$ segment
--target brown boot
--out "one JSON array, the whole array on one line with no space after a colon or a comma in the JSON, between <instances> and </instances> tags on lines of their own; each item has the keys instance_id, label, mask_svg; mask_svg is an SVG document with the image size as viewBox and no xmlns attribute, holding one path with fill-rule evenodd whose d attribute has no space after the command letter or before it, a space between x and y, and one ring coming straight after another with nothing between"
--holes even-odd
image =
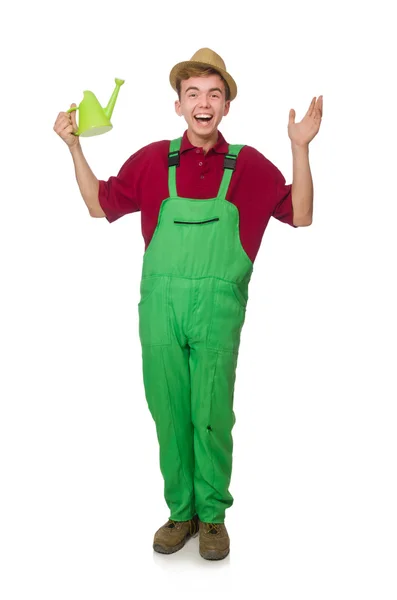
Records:
<instances>
[{"instance_id":1,"label":"brown boot","mask_svg":"<svg viewBox=\"0 0 397 600\"><path fill-rule=\"evenodd\" d=\"M186 541L191 537L195 537L198 533L198 517L194 516L191 520L181 522L170 520L166 523L155 533L153 545L153 549L157 552L165 554L170 554L179 550L184 546Z\"/></svg>"},{"instance_id":2,"label":"brown boot","mask_svg":"<svg viewBox=\"0 0 397 600\"><path fill-rule=\"evenodd\" d=\"M224 558L229 554L230 548L230 540L226 528L224 524L202 523L200 520L199 525L199 552L202 557L208 560L219 560Z\"/></svg>"}]
</instances>

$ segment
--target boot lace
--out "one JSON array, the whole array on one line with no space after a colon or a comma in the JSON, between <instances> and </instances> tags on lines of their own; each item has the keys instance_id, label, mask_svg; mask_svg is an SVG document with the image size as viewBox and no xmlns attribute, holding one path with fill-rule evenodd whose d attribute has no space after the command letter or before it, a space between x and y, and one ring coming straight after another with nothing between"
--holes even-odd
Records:
<instances>
[{"instance_id":1,"label":"boot lace","mask_svg":"<svg viewBox=\"0 0 397 600\"><path fill-rule=\"evenodd\" d=\"M208 525L207 533L214 534L216 534L220 532L220 524L212 523L210 523L206 524Z\"/></svg>"},{"instance_id":2,"label":"boot lace","mask_svg":"<svg viewBox=\"0 0 397 600\"><path fill-rule=\"evenodd\" d=\"M195 534L198 528L195 518L188 520L189 524L190 534L193 535ZM167 523L166 527L172 529L177 527L181 525L181 521L176 521L169 519L168 523Z\"/></svg>"},{"instance_id":3,"label":"boot lace","mask_svg":"<svg viewBox=\"0 0 397 600\"><path fill-rule=\"evenodd\" d=\"M177 522L172 520L168 520L170 521L167 524L167 528L175 528L177 526Z\"/></svg>"}]
</instances>

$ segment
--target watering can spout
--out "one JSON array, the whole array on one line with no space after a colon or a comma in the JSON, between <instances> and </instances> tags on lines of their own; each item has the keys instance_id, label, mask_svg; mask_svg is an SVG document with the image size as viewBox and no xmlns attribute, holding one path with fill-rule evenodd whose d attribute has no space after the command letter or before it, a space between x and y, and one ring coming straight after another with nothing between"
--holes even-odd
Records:
<instances>
[{"instance_id":1,"label":"watering can spout","mask_svg":"<svg viewBox=\"0 0 397 600\"><path fill-rule=\"evenodd\" d=\"M108 104L104 110L106 116L110 121L110 119L112 115L117 98L121 85L124 84L125 80L115 78L116 87L115 88L108 103Z\"/></svg>"}]
</instances>

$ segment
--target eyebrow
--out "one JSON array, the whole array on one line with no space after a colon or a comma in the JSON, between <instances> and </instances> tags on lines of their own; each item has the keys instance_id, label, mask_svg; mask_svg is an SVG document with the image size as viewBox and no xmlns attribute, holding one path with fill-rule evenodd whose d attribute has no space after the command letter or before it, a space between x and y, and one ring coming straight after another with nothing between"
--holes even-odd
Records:
<instances>
[{"instance_id":1,"label":"eyebrow","mask_svg":"<svg viewBox=\"0 0 397 600\"><path fill-rule=\"evenodd\" d=\"M199 88L194 86L189 86L185 91L186 94L189 90L195 90L199 91ZM215 91L219 91L222 95L222 90L220 88L216 87L209 89L210 92Z\"/></svg>"}]
</instances>

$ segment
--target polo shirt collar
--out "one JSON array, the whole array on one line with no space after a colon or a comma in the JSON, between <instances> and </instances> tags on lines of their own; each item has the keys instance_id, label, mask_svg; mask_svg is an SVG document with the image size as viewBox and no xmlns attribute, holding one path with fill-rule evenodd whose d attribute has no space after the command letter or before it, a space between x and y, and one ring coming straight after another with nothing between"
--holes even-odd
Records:
<instances>
[{"instance_id":1,"label":"polo shirt collar","mask_svg":"<svg viewBox=\"0 0 397 600\"><path fill-rule=\"evenodd\" d=\"M218 138L216 144L209 150L221 154L226 154L228 151L228 144L225 140L221 132L218 129ZM197 147L192 145L187 135L187 129L183 135L180 151L182 153L189 150L196 149Z\"/></svg>"}]
</instances>

